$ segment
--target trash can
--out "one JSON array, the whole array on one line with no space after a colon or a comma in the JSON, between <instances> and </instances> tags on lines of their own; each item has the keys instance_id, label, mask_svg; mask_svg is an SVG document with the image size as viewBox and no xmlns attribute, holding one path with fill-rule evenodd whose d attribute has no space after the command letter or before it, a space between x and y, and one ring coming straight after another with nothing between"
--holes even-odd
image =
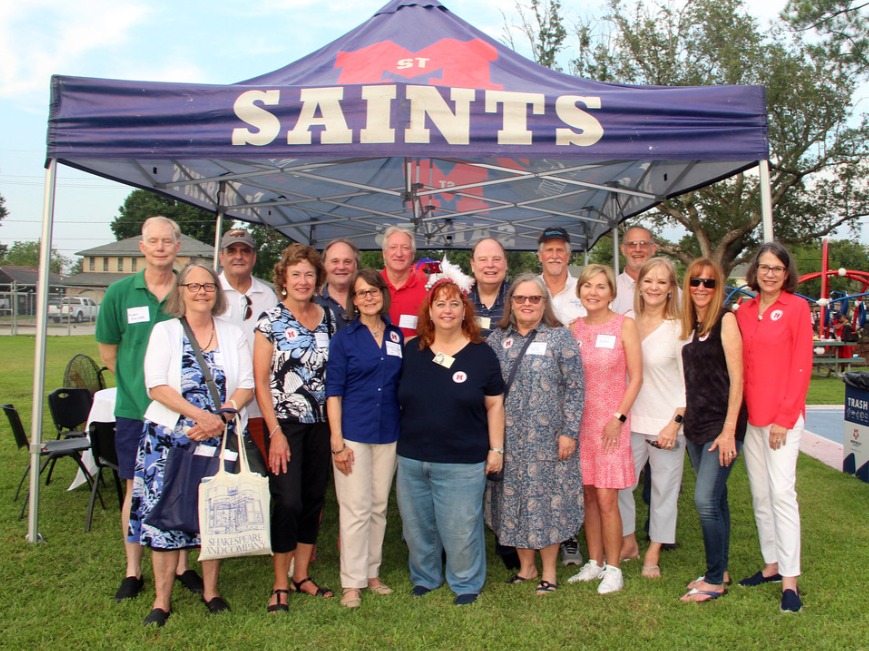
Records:
<instances>
[{"instance_id":1,"label":"trash can","mask_svg":"<svg viewBox=\"0 0 869 651\"><path fill-rule=\"evenodd\" d=\"M845 398L843 452L843 471L854 475L865 482L869 482L869 372L850 372L844 374L843 379L846 386Z\"/></svg>"}]
</instances>

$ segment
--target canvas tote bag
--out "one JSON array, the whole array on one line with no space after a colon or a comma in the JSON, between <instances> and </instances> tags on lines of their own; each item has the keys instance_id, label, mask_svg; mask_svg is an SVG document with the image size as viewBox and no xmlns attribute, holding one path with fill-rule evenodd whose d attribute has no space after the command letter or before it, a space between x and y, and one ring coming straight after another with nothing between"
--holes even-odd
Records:
<instances>
[{"instance_id":1,"label":"canvas tote bag","mask_svg":"<svg viewBox=\"0 0 869 651\"><path fill-rule=\"evenodd\" d=\"M251 472L241 434L240 420L236 412L235 420L238 443L238 474L229 474L224 468L223 459L226 454L226 445L228 434L224 436L221 446L221 461L217 475L203 478L199 488L199 510L201 545L199 561L237 557L272 554L270 539L270 495L268 478Z\"/></svg>"}]
</instances>

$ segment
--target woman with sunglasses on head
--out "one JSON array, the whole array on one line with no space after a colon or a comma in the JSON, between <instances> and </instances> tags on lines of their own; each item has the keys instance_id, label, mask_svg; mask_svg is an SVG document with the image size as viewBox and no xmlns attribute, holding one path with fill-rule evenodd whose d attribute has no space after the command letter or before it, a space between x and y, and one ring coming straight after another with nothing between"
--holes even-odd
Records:
<instances>
[{"instance_id":1,"label":"woman with sunglasses on head","mask_svg":"<svg viewBox=\"0 0 869 651\"><path fill-rule=\"evenodd\" d=\"M740 581L740 586L753 587L772 582L782 582L781 612L800 612L802 605L798 584L800 572L800 518L795 487L799 446L804 426L805 403L812 370L812 329L810 311L807 301L794 295L798 278L793 259L785 247L776 241L761 245L751 262L746 275L746 283L759 294L739 308L737 319L742 334L745 381L745 398L748 410L748 425L743 452L751 490L764 567L754 575Z\"/></svg>"},{"instance_id":2,"label":"woman with sunglasses on head","mask_svg":"<svg viewBox=\"0 0 869 651\"><path fill-rule=\"evenodd\" d=\"M402 361L403 336L399 328L389 323L390 294L386 282L377 270L363 269L350 281L347 314L356 315L356 319L337 332L331 343L326 378L327 411L331 434L331 446L336 494L339 508L341 582L343 590L341 604L349 609L361 606L362 589L368 588L373 594L386 595L393 591L379 579L388 500L396 465L396 443L399 435L400 415L397 390Z\"/></svg>"},{"instance_id":3,"label":"woman with sunglasses on head","mask_svg":"<svg viewBox=\"0 0 869 651\"><path fill-rule=\"evenodd\" d=\"M634 319L611 311L610 304L616 296L616 280L613 270L606 265L590 264L583 269L577 283L577 293L587 314L575 320L569 327L580 346L586 382L586 399L580 432L580 456L585 508L585 531L589 560L568 582L601 580L597 589L600 594L616 592L623 588L620 553L623 538L622 524L618 501L618 491L634 485L636 478L632 453L629 413L642 385L642 355L640 339Z\"/></svg>"},{"instance_id":4,"label":"woman with sunglasses on head","mask_svg":"<svg viewBox=\"0 0 869 651\"><path fill-rule=\"evenodd\" d=\"M584 401L584 376L579 349L575 341L555 317L544 282L534 274L526 273L515 279L506 296L504 315L487 341L498 357L505 381L509 383L505 401L506 423L503 482L490 482L492 526L501 544L516 547L520 562L519 571L507 581L512 585L539 578L534 553L540 551L542 575L536 589L538 596L557 590L556 566L560 543L576 533L582 525L584 512L580 469L576 452Z\"/></svg>"},{"instance_id":5,"label":"woman with sunglasses on head","mask_svg":"<svg viewBox=\"0 0 869 651\"><path fill-rule=\"evenodd\" d=\"M644 557L642 576L651 579L661 578L659 563L662 545L675 543L678 502L684 463L684 437L680 432L685 410L685 389L681 350L686 341L681 336L681 328L678 285L673 264L665 258L652 258L643 264L638 273L634 297L634 314L642 346L643 384L631 410L631 441L636 476L650 463L652 495L649 532L650 544ZM623 549L638 550L636 535L636 509L634 496L635 484L618 493L624 536Z\"/></svg>"},{"instance_id":6,"label":"woman with sunglasses on head","mask_svg":"<svg viewBox=\"0 0 869 651\"><path fill-rule=\"evenodd\" d=\"M688 267L684 283L681 317L681 337L689 340L682 349L686 396L686 406L683 427L689 459L696 475L694 501L700 520L706 556L706 572L688 585L689 591L680 598L682 602L705 603L726 594L725 584L731 583L728 573L730 530L730 514L727 493L727 481L745 435L746 413L743 404L742 342L735 316L724 307L724 279L720 267L708 258L695 259Z\"/></svg>"},{"instance_id":7,"label":"woman with sunglasses on head","mask_svg":"<svg viewBox=\"0 0 869 651\"><path fill-rule=\"evenodd\" d=\"M245 335L236 325L214 318L225 310L225 301L217 276L210 266L193 262L179 273L177 289L167 298L165 310L175 318L157 324L151 334L144 362L145 385L152 400L145 414L145 429L140 440L135 470L130 528L131 538L152 549L155 584L155 601L144 623L163 626L171 614L171 596L178 556L181 550L199 547L199 533L163 529L148 523L148 518L163 493L166 460L172 447L202 447L204 452L218 453L226 424L214 411L226 407L241 410L242 427L246 420L245 405L252 399L254 385L250 354ZM202 561L204 588L202 600L211 614L231 609L218 590L219 561ZM221 403L216 404L195 348L200 350ZM182 320L187 322L195 341L188 339ZM194 504L198 502L198 493L183 496ZM229 436L235 436L233 420L228 427Z\"/></svg>"}]
</instances>

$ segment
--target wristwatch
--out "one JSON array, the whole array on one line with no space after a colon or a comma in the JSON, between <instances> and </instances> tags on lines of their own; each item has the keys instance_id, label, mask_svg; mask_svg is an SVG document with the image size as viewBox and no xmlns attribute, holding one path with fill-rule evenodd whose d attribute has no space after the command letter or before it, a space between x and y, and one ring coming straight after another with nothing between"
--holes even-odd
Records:
<instances>
[{"instance_id":1,"label":"wristwatch","mask_svg":"<svg viewBox=\"0 0 869 651\"><path fill-rule=\"evenodd\" d=\"M614 417L623 423L626 422L626 415L619 412L614 412Z\"/></svg>"},{"instance_id":2,"label":"wristwatch","mask_svg":"<svg viewBox=\"0 0 869 651\"><path fill-rule=\"evenodd\" d=\"M679 414L677 414L673 419L675 423L679 424L683 424L684 419L683 415Z\"/></svg>"}]
</instances>

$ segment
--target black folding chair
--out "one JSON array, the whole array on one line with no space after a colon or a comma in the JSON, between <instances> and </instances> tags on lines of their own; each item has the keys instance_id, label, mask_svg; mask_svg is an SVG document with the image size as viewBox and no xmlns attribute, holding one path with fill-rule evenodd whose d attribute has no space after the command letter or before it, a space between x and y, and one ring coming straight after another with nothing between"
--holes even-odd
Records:
<instances>
[{"instance_id":1,"label":"black folding chair","mask_svg":"<svg viewBox=\"0 0 869 651\"><path fill-rule=\"evenodd\" d=\"M45 459L40 468L40 476L49 463L61 458L68 457L72 458L83 472L90 487L92 481L92 477L83 463L80 455L91 447L87 438L70 438L44 441L41 446L40 453ZM4 404L0 406L6 414L16 442L19 449L24 448L29 452L30 444L19 415L14 406L10 404ZM29 456L27 467L18 485L14 499L17 500L22 486L30 471ZM27 505L27 500L25 500L19 518L22 519Z\"/></svg>"},{"instance_id":2,"label":"black folding chair","mask_svg":"<svg viewBox=\"0 0 869 651\"><path fill-rule=\"evenodd\" d=\"M87 389L66 387L57 389L49 394L48 398L49 408L57 433L57 438L84 438L88 434L84 430L93 402L93 396ZM56 460L52 460L46 480L46 486L50 483Z\"/></svg>"},{"instance_id":3,"label":"black folding chair","mask_svg":"<svg viewBox=\"0 0 869 651\"><path fill-rule=\"evenodd\" d=\"M123 492L119 475L119 467L115 445L115 423L92 422L89 427L89 435L93 455L97 468L92 485L86 523L86 532L90 532L96 498L99 493L99 485L102 480L102 472L103 468L111 469L118 497L119 507L123 508ZM100 494L100 501L105 507Z\"/></svg>"}]
</instances>

